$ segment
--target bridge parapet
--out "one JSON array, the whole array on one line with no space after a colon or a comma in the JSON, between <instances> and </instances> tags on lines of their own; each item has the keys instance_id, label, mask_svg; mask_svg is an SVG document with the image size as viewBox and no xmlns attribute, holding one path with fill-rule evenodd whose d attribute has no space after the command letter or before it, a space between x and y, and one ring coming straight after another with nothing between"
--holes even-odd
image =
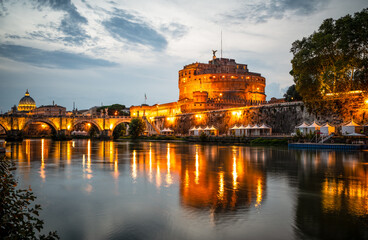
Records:
<instances>
[{"instance_id":1,"label":"bridge parapet","mask_svg":"<svg viewBox=\"0 0 368 240\"><path fill-rule=\"evenodd\" d=\"M84 122L88 122L94 124L98 129L100 133L105 136L111 136L116 126L120 124L128 124L131 120L131 116L105 116L107 115L100 116L71 115L40 115L18 114L0 114L0 126L4 128L6 132L23 131L26 126L32 123L38 122L42 122L47 124L54 129L56 133L64 133L68 135L74 128L78 123Z\"/></svg>"}]
</instances>

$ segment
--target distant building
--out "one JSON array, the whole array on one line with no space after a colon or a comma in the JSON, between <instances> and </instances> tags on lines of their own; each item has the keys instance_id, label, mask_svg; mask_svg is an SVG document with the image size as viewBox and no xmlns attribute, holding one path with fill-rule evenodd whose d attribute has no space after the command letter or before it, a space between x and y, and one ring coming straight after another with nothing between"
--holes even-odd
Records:
<instances>
[{"instance_id":1,"label":"distant building","mask_svg":"<svg viewBox=\"0 0 368 240\"><path fill-rule=\"evenodd\" d=\"M51 116L55 116L66 115L66 108L62 106L59 106L55 104L53 105L43 105L31 111L31 114L34 115L40 115Z\"/></svg>"},{"instance_id":2,"label":"distant building","mask_svg":"<svg viewBox=\"0 0 368 240\"><path fill-rule=\"evenodd\" d=\"M242 64L236 63L234 59L220 58L216 58L214 50L213 59L206 63L195 63L184 66L179 72L179 78L178 82L179 92L179 101L175 102L151 106L131 106L130 111L132 116L168 116L183 113L222 109L250 105L258 105L266 102L265 87L266 83L265 78L258 73L250 72L246 64Z\"/></svg>"},{"instance_id":3,"label":"distant building","mask_svg":"<svg viewBox=\"0 0 368 240\"><path fill-rule=\"evenodd\" d=\"M24 97L20 99L17 109L20 112L27 112L31 111L36 108L36 104L34 100L30 95L27 88L27 90Z\"/></svg>"}]
</instances>

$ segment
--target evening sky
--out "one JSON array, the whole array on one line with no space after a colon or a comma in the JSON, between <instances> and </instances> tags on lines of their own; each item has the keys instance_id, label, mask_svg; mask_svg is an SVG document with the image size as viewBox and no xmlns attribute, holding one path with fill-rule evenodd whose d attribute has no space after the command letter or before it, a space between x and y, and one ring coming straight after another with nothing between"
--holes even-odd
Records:
<instances>
[{"instance_id":1,"label":"evening sky","mask_svg":"<svg viewBox=\"0 0 368 240\"><path fill-rule=\"evenodd\" d=\"M325 18L336 18L359 11L368 6L366 0L269 0L247 1L234 0L226 1L210 0L206 1L190 0L182 1L174 0L136 1L70 0L0 0L0 111L5 112L18 102L27 88L36 102L37 106L51 104L53 100L58 104L66 107L71 111L74 101L79 109L83 109L98 105L118 103L130 106L144 103L146 94L148 104L171 102L178 100L178 72L184 65L196 62L206 62L212 58L212 49L218 49L217 56L220 56L221 30L223 35L223 57L236 59L237 62L247 64L250 71L261 73L267 80L266 93L268 97L281 97L286 88L293 83L290 74L292 57L290 50L292 42L314 32Z\"/></svg>"}]
</instances>

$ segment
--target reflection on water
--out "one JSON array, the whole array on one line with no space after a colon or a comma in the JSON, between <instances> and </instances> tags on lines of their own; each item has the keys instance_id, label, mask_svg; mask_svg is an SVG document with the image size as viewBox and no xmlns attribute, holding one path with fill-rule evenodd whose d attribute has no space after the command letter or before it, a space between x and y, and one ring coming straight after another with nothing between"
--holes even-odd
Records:
<instances>
[{"instance_id":1,"label":"reflection on water","mask_svg":"<svg viewBox=\"0 0 368 240\"><path fill-rule=\"evenodd\" d=\"M362 239L368 237L368 152L306 151L256 147L226 146L208 146L181 143L127 142L95 142L88 140L76 140L64 142L56 142L43 140L26 140L21 144L7 144L8 157L17 160L21 184L26 186L31 185L42 202L48 206L44 211L46 222L50 229L60 229L62 237L70 239L130 238L199 239L247 238L257 239L277 237L281 239L307 238L326 239ZM65 218L77 219L90 227L86 228L76 226L71 222L60 220L61 211ZM104 222L98 221L101 216Z\"/></svg>"}]
</instances>

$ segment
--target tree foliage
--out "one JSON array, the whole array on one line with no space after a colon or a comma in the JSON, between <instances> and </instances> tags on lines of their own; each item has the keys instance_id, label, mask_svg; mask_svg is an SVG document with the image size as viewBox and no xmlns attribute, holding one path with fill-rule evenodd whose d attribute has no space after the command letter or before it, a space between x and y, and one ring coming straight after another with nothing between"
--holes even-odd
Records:
<instances>
[{"instance_id":1,"label":"tree foliage","mask_svg":"<svg viewBox=\"0 0 368 240\"><path fill-rule=\"evenodd\" d=\"M296 89L296 85L294 84L290 86L284 95L285 101L289 102L294 101L301 101L302 99L302 98Z\"/></svg>"},{"instance_id":2,"label":"tree foliage","mask_svg":"<svg viewBox=\"0 0 368 240\"><path fill-rule=\"evenodd\" d=\"M123 110L127 109L125 105L117 104L113 104L111 105L98 107L97 112L101 112L101 109L104 113L106 108L108 109L108 115L113 116L129 116L129 114L124 112Z\"/></svg>"},{"instance_id":3,"label":"tree foliage","mask_svg":"<svg viewBox=\"0 0 368 240\"><path fill-rule=\"evenodd\" d=\"M292 45L291 51L293 54L291 75L293 76L296 84L296 89L300 94L305 102L312 102L324 98L327 93L333 93L344 92L354 90L367 90L368 86L368 9L365 9L360 12L354 14L354 16L348 15L336 20L326 18L318 30L308 37L295 41Z\"/></svg>"},{"instance_id":4,"label":"tree foliage","mask_svg":"<svg viewBox=\"0 0 368 240\"><path fill-rule=\"evenodd\" d=\"M114 139L118 139L120 137L125 135L126 133L126 128L124 124L118 124L120 125L116 126L113 132L113 137Z\"/></svg>"},{"instance_id":5,"label":"tree foliage","mask_svg":"<svg viewBox=\"0 0 368 240\"><path fill-rule=\"evenodd\" d=\"M129 126L129 135L130 135L134 138L136 138L144 133L145 129L146 129L146 125L143 119L139 118L133 118L130 123Z\"/></svg>"},{"instance_id":6,"label":"tree foliage","mask_svg":"<svg viewBox=\"0 0 368 240\"><path fill-rule=\"evenodd\" d=\"M0 239L59 239L59 238L56 232L51 232L47 235L37 235L36 232L40 232L42 230L44 222L39 219L39 213L41 209L41 206L37 204L33 204L33 202L36 198L31 190L32 189L16 189L17 183L12 173L15 169L14 163L4 159L0 159L0 234Z\"/></svg>"}]
</instances>

